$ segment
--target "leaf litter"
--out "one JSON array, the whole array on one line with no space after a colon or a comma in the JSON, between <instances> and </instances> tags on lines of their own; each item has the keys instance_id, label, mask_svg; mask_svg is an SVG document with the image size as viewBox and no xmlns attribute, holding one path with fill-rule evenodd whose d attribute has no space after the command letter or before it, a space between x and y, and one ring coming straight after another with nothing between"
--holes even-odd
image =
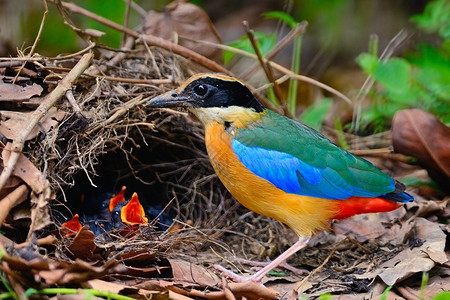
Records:
<instances>
[{"instance_id":1,"label":"leaf litter","mask_svg":"<svg viewBox=\"0 0 450 300\"><path fill-rule=\"evenodd\" d=\"M260 260L275 256L295 241L295 234L282 224L247 211L235 202L215 176L205 153L201 126L186 113L169 110L147 111L144 105L149 98L173 88L191 75L203 70L208 61L201 67L184 57L165 50L166 44L154 45L128 38L129 47L117 51L93 45L101 54L84 67L90 67L81 77L71 79L72 92L49 109L27 135L13 171L0 190L2 233L0 241L2 253L1 271L17 293L31 286L37 289L59 286L90 288L122 294L136 298L161 297L177 299L296 299L301 295L313 298L329 292L344 298L369 299L379 297L388 285L395 285L390 295L412 299L420 293L420 278L423 271L430 274L430 284L426 291L430 296L444 290L450 290L448 238L449 197L439 200L417 196L416 201L390 213L358 216L331 224L330 229L315 236L308 247L290 261L291 265L308 270L310 274L300 275L284 270L265 279L264 286L252 283L229 283L217 274L211 266L219 264L237 268L244 273L254 271L239 262L238 258ZM2 168L4 173L11 153L18 151L11 142L21 134L43 97L49 97L59 83L53 79L65 77L68 70L61 65L76 66L78 59L70 57L51 58L39 57L34 63L28 61L16 83L8 74L17 71L16 67L0 67L2 100L8 104L1 114ZM147 207L157 207L159 212L149 219L149 225L130 230L101 228L95 233L85 225L73 236L60 231L61 224L78 213L89 216L83 209L110 198L102 196L105 192L116 193L123 184L128 184ZM35 74L38 69L45 77L43 81L27 74ZM395 126L394 137L403 130L403 126ZM40 88L23 84L35 80ZM14 91L24 91L13 97Z\"/></svg>"}]
</instances>

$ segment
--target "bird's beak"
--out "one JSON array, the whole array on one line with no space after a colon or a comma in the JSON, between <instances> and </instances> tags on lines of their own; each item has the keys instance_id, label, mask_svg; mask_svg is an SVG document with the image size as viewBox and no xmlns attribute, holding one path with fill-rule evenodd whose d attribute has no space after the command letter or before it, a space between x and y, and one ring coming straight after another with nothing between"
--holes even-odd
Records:
<instances>
[{"instance_id":1,"label":"bird's beak","mask_svg":"<svg viewBox=\"0 0 450 300\"><path fill-rule=\"evenodd\" d=\"M179 93L178 89L173 91L170 91L166 93L155 97L150 100L146 103L148 107L153 108L164 108L187 107L192 107L188 97Z\"/></svg>"}]
</instances>

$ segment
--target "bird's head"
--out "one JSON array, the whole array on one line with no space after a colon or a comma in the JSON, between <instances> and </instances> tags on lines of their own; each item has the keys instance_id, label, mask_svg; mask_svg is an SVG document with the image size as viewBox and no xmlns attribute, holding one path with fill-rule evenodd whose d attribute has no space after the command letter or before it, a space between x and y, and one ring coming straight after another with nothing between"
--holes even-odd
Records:
<instances>
[{"instance_id":1,"label":"bird's head","mask_svg":"<svg viewBox=\"0 0 450 300\"><path fill-rule=\"evenodd\" d=\"M158 96L148 101L147 106L154 108L172 108L179 107L186 108L194 114L205 126L213 122L218 122L224 124L231 124L237 127L241 127L250 121L259 119L265 109L250 91L246 85L237 79L231 76L223 74L211 73L213 74L198 74L193 76L177 89Z\"/></svg>"}]
</instances>

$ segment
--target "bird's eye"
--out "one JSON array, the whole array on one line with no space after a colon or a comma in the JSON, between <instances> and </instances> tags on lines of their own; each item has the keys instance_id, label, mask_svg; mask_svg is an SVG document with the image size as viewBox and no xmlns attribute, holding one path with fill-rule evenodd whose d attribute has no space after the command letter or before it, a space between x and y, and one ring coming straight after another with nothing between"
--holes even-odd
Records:
<instances>
[{"instance_id":1,"label":"bird's eye","mask_svg":"<svg viewBox=\"0 0 450 300\"><path fill-rule=\"evenodd\" d=\"M193 89L196 94L200 96L204 96L207 93L208 89L205 85L201 84L197 85L193 88Z\"/></svg>"},{"instance_id":2,"label":"bird's eye","mask_svg":"<svg viewBox=\"0 0 450 300\"><path fill-rule=\"evenodd\" d=\"M120 212L118 211L114 211L112 214L112 218L115 220L120 220Z\"/></svg>"}]
</instances>

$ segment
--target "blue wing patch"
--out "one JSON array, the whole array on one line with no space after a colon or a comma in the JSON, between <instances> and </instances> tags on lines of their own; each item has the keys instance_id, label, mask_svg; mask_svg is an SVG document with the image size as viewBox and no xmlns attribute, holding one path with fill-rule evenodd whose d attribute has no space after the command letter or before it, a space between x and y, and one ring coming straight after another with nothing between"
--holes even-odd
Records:
<instances>
[{"instance_id":1,"label":"blue wing patch","mask_svg":"<svg viewBox=\"0 0 450 300\"><path fill-rule=\"evenodd\" d=\"M381 195L364 189L359 188L358 179L354 176L350 182L342 178L336 170L327 167L326 163L323 164L323 168L311 166L298 158L290 154L274 150L257 147L250 147L243 144L236 139L232 139L232 146L233 150L244 165L255 174L267 180L280 189L288 193L331 199L346 199L352 196L369 197L376 197ZM393 190L394 182L392 179L392 190L390 186L386 187L387 191Z\"/></svg>"}]
</instances>

